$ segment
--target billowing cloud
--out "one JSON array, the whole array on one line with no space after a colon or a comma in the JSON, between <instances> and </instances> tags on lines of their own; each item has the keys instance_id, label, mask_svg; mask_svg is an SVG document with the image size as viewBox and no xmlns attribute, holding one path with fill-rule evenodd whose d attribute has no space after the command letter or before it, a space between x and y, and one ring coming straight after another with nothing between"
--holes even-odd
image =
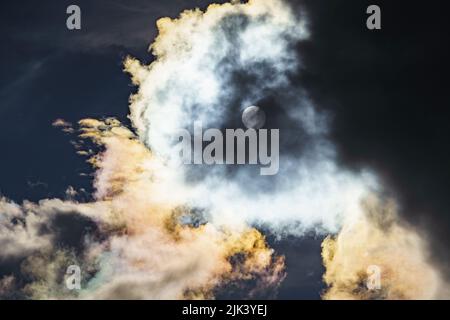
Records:
<instances>
[{"instance_id":1,"label":"billowing cloud","mask_svg":"<svg viewBox=\"0 0 450 320\"><path fill-rule=\"evenodd\" d=\"M276 288L284 276L284 262L282 257L277 257L267 245L262 234L256 230L244 225L238 228L217 228L206 221L195 222L193 211L172 197L168 198L163 182L168 171L133 134L114 119L103 121L87 119L80 122L82 138L90 138L106 150L90 159L97 169L95 185L97 191L94 202L84 203L54 199L43 200L36 204L27 202L20 206L3 198L0 203L1 218L0 222L2 247L6 248L0 253L2 263L0 292L4 298L27 297L42 299L81 298L122 299L155 299L212 298L216 290L226 283L253 280L258 282L261 289ZM70 291L65 285L65 273L69 265L80 265L83 279L82 291Z\"/></svg>"},{"instance_id":2,"label":"billowing cloud","mask_svg":"<svg viewBox=\"0 0 450 320\"><path fill-rule=\"evenodd\" d=\"M448 298L450 294L449 285L442 276L439 271L430 261L428 244L417 230L399 221L398 210L393 200L383 200L373 195L364 200L364 214L357 219L345 225L337 236L326 238L322 245L323 249L322 253L325 267L324 281L329 286L323 297L327 299L437 299Z\"/></svg>"},{"instance_id":3,"label":"billowing cloud","mask_svg":"<svg viewBox=\"0 0 450 320\"><path fill-rule=\"evenodd\" d=\"M335 163L335 149L326 136L328 129L328 115L318 111L303 90L292 82L292 77L298 73L302 63L295 49L297 44L309 37L307 16L303 13L294 13L287 4L279 0L260 1L254 0L247 2L210 6L206 11L190 10L183 12L178 19L163 18L158 21L159 34L151 48L156 60L149 65L143 65L135 59L127 58L124 69L130 73L139 90L131 99L131 119L141 140L157 155L171 163L179 155L178 134L180 129L192 130L195 121L200 121L205 128L242 128L241 113L249 105L258 104L269 114L267 127L280 130L280 170L276 176L260 177L253 167L246 165L227 166L223 165L174 166L174 182L192 205L208 210L214 223L246 223L263 225L277 234L301 235L309 229L337 232L344 217L357 213L360 200L369 189L376 188L376 179L369 173L356 175L341 169Z\"/></svg>"},{"instance_id":4,"label":"billowing cloud","mask_svg":"<svg viewBox=\"0 0 450 320\"><path fill-rule=\"evenodd\" d=\"M131 99L131 119L141 140L156 154L167 161L169 168L172 159L178 156L177 133L180 128L191 129L194 121L201 121L206 128L238 128L243 126L239 121L241 112L249 105L258 104L269 114L267 127L280 129L280 172L274 177L260 177L248 166L230 168L199 166L172 167L175 173L172 181L191 204L207 211L213 223L226 225L241 224L262 225L280 237L287 235L301 236L311 229L323 233L336 233L335 238L328 238L323 245L324 264L326 268L325 281L329 286L324 298L432 298L445 296L445 285L441 285L441 274L428 260L426 240L417 231L403 225L395 211L383 208L379 194L384 192L375 173L366 169L354 174L338 164L335 146L328 136L332 115L318 110L295 79L302 70L301 52L295 50L297 44L309 38L307 16L301 12L294 14L286 3L277 0L261 1L254 0L244 4L211 5L205 13L198 10L186 11L177 19L164 18L158 22L159 34L151 48L156 60L147 66L131 58L126 60L125 67L140 90ZM383 290L374 293L361 288L367 279L367 268L371 265L379 265L382 270Z\"/></svg>"}]
</instances>

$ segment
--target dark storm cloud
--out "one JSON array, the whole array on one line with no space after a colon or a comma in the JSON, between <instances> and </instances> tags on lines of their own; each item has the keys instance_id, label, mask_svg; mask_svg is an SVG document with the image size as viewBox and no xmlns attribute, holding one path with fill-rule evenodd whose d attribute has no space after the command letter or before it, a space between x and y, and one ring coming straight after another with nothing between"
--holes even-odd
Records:
<instances>
[{"instance_id":1,"label":"dark storm cloud","mask_svg":"<svg viewBox=\"0 0 450 320\"><path fill-rule=\"evenodd\" d=\"M370 1L295 1L307 9L310 16L312 40L298 48L305 62L298 83L306 87L317 106L333 113L332 138L338 149L339 160L342 165L357 170L366 167L374 168L381 177L389 192L396 196L400 202L402 215L409 222L426 230L426 234L432 239L431 245L434 257L445 269L446 274L450 275L448 267L450 260L450 198L448 194L450 187L450 140L448 82L450 52L448 42L448 18L439 1L418 4L404 1L376 1L382 11L382 30L370 31L365 28L365 11Z\"/></svg>"}]
</instances>

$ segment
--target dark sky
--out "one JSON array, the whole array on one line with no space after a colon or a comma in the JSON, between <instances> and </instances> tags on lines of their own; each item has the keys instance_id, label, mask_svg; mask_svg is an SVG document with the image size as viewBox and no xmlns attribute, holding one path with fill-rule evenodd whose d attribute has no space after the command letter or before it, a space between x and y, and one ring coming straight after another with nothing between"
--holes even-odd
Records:
<instances>
[{"instance_id":1,"label":"dark sky","mask_svg":"<svg viewBox=\"0 0 450 320\"><path fill-rule=\"evenodd\" d=\"M337 146L341 164L355 170L366 167L374 169L381 178L385 187L400 202L400 213L407 221L420 228L431 238L432 254L437 263L443 268L446 275L450 277L450 135L449 60L450 56L448 8L444 1L376 1L382 8L382 30L373 32L360 27L359 13L373 1L341 1L333 0L321 1L305 0L311 13L313 40L302 48L306 69L300 82L307 87L319 107L330 109L334 114L332 138Z\"/></svg>"},{"instance_id":2,"label":"dark sky","mask_svg":"<svg viewBox=\"0 0 450 320\"><path fill-rule=\"evenodd\" d=\"M434 257L444 269L450 263L450 187L449 62L449 21L444 1L426 1L306 0L294 0L294 6L306 9L310 17L311 40L299 46L304 67L301 77L293 80L306 87L316 105L333 113L332 139L338 147L340 164L354 170L370 166L381 176L388 190L399 199L405 219L422 228L432 237ZM122 60L128 53L144 61L151 61L146 49L155 35L155 19L165 16L175 17L182 9L205 6L209 1L180 0L160 1L137 0L131 1L120 0L32 1L2 1L0 11L0 31L2 43L0 54L0 193L16 201L61 197L69 185L90 190L91 178L79 174L92 172L84 159L77 156L68 136L50 124L60 117L72 122L88 117L99 118L113 116L127 123L128 97L134 90L127 75L122 72ZM301 241L290 239L279 242L271 240L278 253L286 254L288 276L280 289L279 298L319 298L321 288L320 245L322 239L311 236ZM382 7L382 30L370 31L365 28L366 7L374 2ZM82 31L67 31L65 10L69 4L78 4L82 10Z\"/></svg>"}]
</instances>

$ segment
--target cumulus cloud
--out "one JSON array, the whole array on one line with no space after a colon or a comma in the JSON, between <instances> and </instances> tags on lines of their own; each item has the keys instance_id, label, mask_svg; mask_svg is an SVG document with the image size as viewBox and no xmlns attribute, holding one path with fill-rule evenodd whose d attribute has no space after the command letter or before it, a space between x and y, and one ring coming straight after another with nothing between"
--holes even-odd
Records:
<instances>
[{"instance_id":1,"label":"cumulus cloud","mask_svg":"<svg viewBox=\"0 0 450 320\"><path fill-rule=\"evenodd\" d=\"M302 12L294 14L286 3L278 0L262 1L254 0L244 4L237 3L211 6L204 12L193 10L183 12L178 19L165 18L158 21L159 34L151 48L156 60L147 66L132 58L126 59L125 68L139 88L131 100L131 119L141 140L156 154L166 160L169 166L173 158L178 156L177 133L180 128L190 129L194 121L201 121L204 126L223 129L243 127L239 120L241 112L249 105L258 104L268 113L267 127L280 129L280 173L273 177L260 177L248 166L227 168L221 167L194 166L174 167L173 185L180 189L188 202L209 212L211 221L218 225L249 224L265 227L278 236L291 235L301 236L308 231L337 234L335 238L328 238L323 245L324 264L327 270L324 279L329 286L324 298L431 298L441 296L440 274L429 261L426 251L426 241L415 231L403 225L396 215L378 203L383 191L375 173L365 170L353 173L338 165L336 150L328 135L332 117L315 107L305 91L295 80L302 71L301 52L295 50L297 44L309 38L308 17ZM366 268L371 264L379 264L383 270L383 291L375 293L359 289L367 277ZM380 223L390 219L389 226ZM421 281L416 280L420 273Z\"/></svg>"},{"instance_id":2,"label":"cumulus cloud","mask_svg":"<svg viewBox=\"0 0 450 320\"><path fill-rule=\"evenodd\" d=\"M373 195L364 200L364 214L360 215L357 220L345 224L339 234L334 237L328 237L322 244L322 254L326 271L324 275L324 281L329 287L323 295L324 299L441 299L450 297L449 285L436 268L430 261L428 244L417 230L399 220L396 205L393 200L383 200L377 196ZM367 283L374 276L379 278L379 287L371 286ZM373 272L380 272L375 276Z\"/></svg>"},{"instance_id":3,"label":"cumulus cloud","mask_svg":"<svg viewBox=\"0 0 450 320\"><path fill-rule=\"evenodd\" d=\"M328 129L328 116L316 110L305 92L291 81L292 76L297 75L302 63L294 46L309 37L307 16L301 12L294 13L287 4L279 0L260 1L254 0L247 3L230 3L210 6L206 11L190 10L183 12L178 19L163 18L157 22L159 33L151 48L156 60L149 65L143 65L135 59L127 58L124 69L130 73L139 90L131 99L131 119L141 140L157 155L171 163L178 155L177 134L181 128L191 130L195 121L200 121L205 128L241 128L240 116L244 109L253 104L260 104L268 114L268 127L280 129L280 172L274 177L261 177L249 166L212 166L202 165L174 167L177 176L174 182L193 205L209 210L214 223L247 223L263 225L278 234L302 235L307 230L315 229L321 231L336 232L345 216L352 215L358 210L359 201L370 188L376 188L376 179L369 173L354 175L336 166L334 148L326 136Z\"/></svg>"},{"instance_id":4,"label":"cumulus cloud","mask_svg":"<svg viewBox=\"0 0 450 320\"><path fill-rule=\"evenodd\" d=\"M284 260L268 248L262 234L256 230L244 225L237 228L217 228L206 221L194 223L192 211L175 197L167 197L168 191L163 182L168 171L133 134L114 119L103 121L87 119L80 122L81 128L80 137L91 139L105 148L103 152L92 157L90 161L97 169L95 185L97 191L93 202L83 203L53 199L19 205L4 199L0 201L2 250L0 254L1 266L0 292L4 298L27 297L38 299L63 299L68 298L97 299L157 299L212 298L216 289L227 283L258 279L261 288L275 289L284 276ZM81 291L71 291L66 288L64 279L67 267L74 264L81 267L83 278ZM232 260L237 256L242 257L236 261Z\"/></svg>"}]
</instances>

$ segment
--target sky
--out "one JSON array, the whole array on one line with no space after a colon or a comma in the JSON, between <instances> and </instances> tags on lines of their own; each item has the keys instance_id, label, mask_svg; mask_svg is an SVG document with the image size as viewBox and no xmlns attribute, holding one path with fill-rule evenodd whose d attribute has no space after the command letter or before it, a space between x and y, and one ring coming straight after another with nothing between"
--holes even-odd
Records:
<instances>
[{"instance_id":1,"label":"sky","mask_svg":"<svg viewBox=\"0 0 450 320\"><path fill-rule=\"evenodd\" d=\"M448 105L448 24L441 2L433 1L419 4L403 1L376 1L382 9L382 29L372 31L365 28L366 8L372 1L294 0L288 2L295 17L306 15L309 36L287 47L300 61L298 68L288 78L288 92L308 97L318 115L325 114L327 121L326 141L301 131L283 114L279 116L269 107L282 101L290 106L293 98L283 98L284 92L276 84L268 100L259 101L272 121L269 125L285 127L290 137L305 135L305 140L281 139L281 145L288 149L287 164L301 157L296 152L311 143L311 150L325 142L333 145L333 162L344 175L354 177L357 185L367 171L374 175L382 188L382 196L391 197L397 202L400 225L406 225L426 240L429 261L446 282L450 276L450 220L448 191L450 187ZM57 118L75 124L84 118L103 119L114 116L127 128L138 131L128 116L130 95L140 92L145 96L144 85L133 85L123 66L126 57L131 56L145 66L156 59L147 50L158 34L156 20L163 17L176 18L181 11L198 7L204 11L211 1L176 0L170 1L120 0L76 1L82 11L82 30L67 31L65 9L74 1L4 1L0 13L0 30L2 41L0 56L0 144L1 148L0 195L19 204L26 200L38 203L42 199L69 199L67 192L69 185L77 190L76 202L87 203L96 200L95 171L85 158L76 153L73 136L52 125ZM322 278L325 271L321 254L324 239L329 234L311 227L300 234L296 231L280 232L271 219L255 222L277 255L284 256L285 276L270 299L320 299L327 287ZM231 284L216 291L216 298L245 298L249 290ZM234 103L245 96L244 90L260 92L247 84L248 79L237 77ZM254 185L259 187L273 182L283 191L286 171L275 180L257 180ZM0 277L18 268L3 258L0 262ZM198 172L194 172L200 182L191 188L210 186ZM290 201L292 195L280 191L279 201ZM239 187L241 181L221 177L220 186L225 181L236 182ZM233 125L233 117L224 120L224 125ZM260 193L278 194L278 190L269 189Z\"/></svg>"}]
</instances>

